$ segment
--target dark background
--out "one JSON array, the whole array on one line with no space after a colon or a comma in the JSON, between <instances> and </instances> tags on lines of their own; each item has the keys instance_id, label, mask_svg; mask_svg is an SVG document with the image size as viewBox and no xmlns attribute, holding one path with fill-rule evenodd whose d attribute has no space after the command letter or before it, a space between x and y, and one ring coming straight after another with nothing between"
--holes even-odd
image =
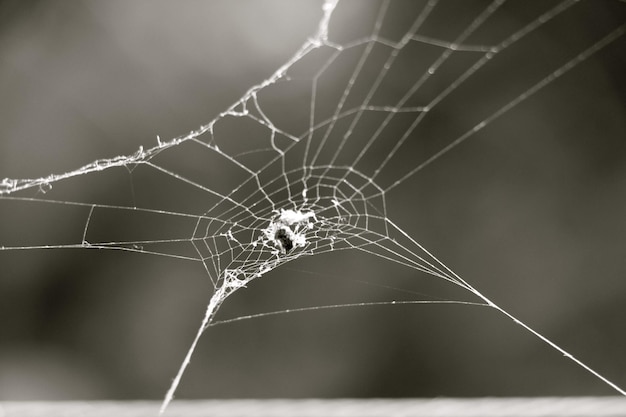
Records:
<instances>
[{"instance_id":1,"label":"dark background","mask_svg":"<svg viewBox=\"0 0 626 417\"><path fill-rule=\"evenodd\" d=\"M393 190L388 196L389 217L486 296L618 384L626 386L626 278L626 194L625 41L622 37ZM137 1L2 2L0 15L0 178L33 178L74 169L96 159L134 153L140 145L148 147L207 123L286 61L315 29L322 12L319 1ZM178 393L180 398L549 395L613 395L613 391L498 313L490 309L455 305L413 305L338 309L288 314L218 326L205 333ZM201 264L169 258L112 251L63 250L0 251L0 399L35 399L160 398L168 387L198 327L212 288ZM380 181L391 181L510 101L626 20L626 3L614 1L587 1L575 6L520 44L508 49L435 110ZM361 253L345 251L301 259L269 273L226 301L219 318L314 305L400 299L464 298L432 277ZM80 242L84 218L45 204L0 200L0 245L11 246ZM69 182L70 191L55 184L49 198L129 205L129 174L120 170ZM491 24L467 43L493 44L556 3L515 1L509 2ZM423 29L425 34L450 41L487 2L443 2ZM366 2L347 1L339 6L330 36L341 41L369 33L377 9ZM433 50L408 49L380 100L392 103L425 71ZM277 87L264 104L278 114L310 103L295 86L310 86L310 76ZM416 3L394 3L382 34L391 37L416 16ZM168 188L154 181L135 188L168 197ZM319 98L320 107L334 110L332 98ZM128 219L118 219L113 231L129 228ZM324 77L321 84L333 91L335 80ZM444 70L438 91L450 82ZM460 52L459 68L469 67ZM202 212L190 201L189 212ZM219 185L230 185L226 174ZM339 93L346 84L336 80ZM47 197L31 192L21 196Z\"/></svg>"}]
</instances>

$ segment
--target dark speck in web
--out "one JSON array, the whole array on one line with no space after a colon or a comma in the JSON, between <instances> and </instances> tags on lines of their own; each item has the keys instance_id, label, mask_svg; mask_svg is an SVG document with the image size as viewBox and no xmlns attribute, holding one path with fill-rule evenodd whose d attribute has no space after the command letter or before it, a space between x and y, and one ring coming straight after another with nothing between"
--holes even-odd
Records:
<instances>
[{"instance_id":1,"label":"dark speck in web","mask_svg":"<svg viewBox=\"0 0 626 417\"><path fill-rule=\"evenodd\" d=\"M281 245L286 253L287 253L293 249L293 242L288 235L285 230L281 228L277 231L275 235L275 240L280 241Z\"/></svg>"}]
</instances>

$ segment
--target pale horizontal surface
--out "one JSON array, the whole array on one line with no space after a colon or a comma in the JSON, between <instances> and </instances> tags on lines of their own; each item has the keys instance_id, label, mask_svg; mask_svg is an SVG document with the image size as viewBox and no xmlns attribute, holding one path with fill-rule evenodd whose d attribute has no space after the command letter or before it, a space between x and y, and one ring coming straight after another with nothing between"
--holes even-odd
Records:
<instances>
[{"instance_id":1,"label":"pale horizontal surface","mask_svg":"<svg viewBox=\"0 0 626 417\"><path fill-rule=\"evenodd\" d=\"M363 400L347 399L324 400L318 399L288 400L279 399L265 400L218 400L174 401L165 414L167 416L210 416L214 417L229 416L287 416L328 417L339 416L384 417L435 416L439 417L466 416L496 416L519 417L558 416L578 417L587 416L626 416L626 397L544 397L540 398L487 398L465 399L446 398L426 399L367 399ZM149 401L102 401L86 402L0 402L0 417L65 416L69 417L90 416L156 416L161 402Z\"/></svg>"}]
</instances>

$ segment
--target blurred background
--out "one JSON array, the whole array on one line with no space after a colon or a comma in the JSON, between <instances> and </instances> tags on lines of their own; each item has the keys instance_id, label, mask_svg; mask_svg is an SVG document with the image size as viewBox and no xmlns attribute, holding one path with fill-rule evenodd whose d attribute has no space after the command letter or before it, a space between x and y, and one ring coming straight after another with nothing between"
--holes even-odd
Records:
<instances>
[{"instance_id":1,"label":"blurred background","mask_svg":"<svg viewBox=\"0 0 626 417\"><path fill-rule=\"evenodd\" d=\"M486 296L622 387L626 385L626 261L626 78L626 40L623 36L397 187L387 197L388 217ZM284 64L314 31L321 16L321 1L77 1L30 1L2 1L0 18L0 178L35 178L78 168L97 159L125 155L185 133L209 121ZM217 326L205 333L179 390L178 398L510 396L527 395L610 395L610 389L494 310L457 305L411 305L337 309L287 314ZM0 399L157 399L163 396L198 328L213 287L201 263L145 254L70 249L0 251ZM496 57L432 111L379 180L389 184L626 21L626 3L609 0L581 2ZM316 305L401 299L463 299L463 295L434 278L361 253L344 251L300 259L275 270L228 299L217 318ZM160 176L119 169L56 184L46 196L32 190L20 196L127 206L169 204L188 206L188 213L204 212L203 201L183 198ZM41 203L0 199L0 247L81 243L86 213ZM299 134L307 127L312 76L333 54L325 49L292 71L292 81L273 86L259 96L266 112ZM417 42L404 50L374 104L395 104L443 50ZM493 46L558 3L512 0L465 43ZM486 1L444 2L437 6L419 33L450 42L488 5ZM372 33L379 2L342 1L331 22L330 39L344 44ZM350 72L341 66L360 55L347 51L319 79L321 93L314 104L320 116L332 113ZM407 105L424 105L480 57L471 53L458 53ZM425 3L395 1L382 24L381 38L399 40ZM121 233L137 226L131 216L112 216L109 223L99 220L100 232ZM216 140L256 148L259 139L222 133ZM407 126L400 123L386 132L383 143L394 145ZM238 181L219 170L213 186L231 189ZM375 55L363 74L378 74L383 59ZM157 233L174 228L167 217L148 231ZM375 155L358 168L370 173L377 165ZM346 147L347 153L361 149L358 141ZM219 162L214 155L206 159L208 168Z\"/></svg>"}]
</instances>

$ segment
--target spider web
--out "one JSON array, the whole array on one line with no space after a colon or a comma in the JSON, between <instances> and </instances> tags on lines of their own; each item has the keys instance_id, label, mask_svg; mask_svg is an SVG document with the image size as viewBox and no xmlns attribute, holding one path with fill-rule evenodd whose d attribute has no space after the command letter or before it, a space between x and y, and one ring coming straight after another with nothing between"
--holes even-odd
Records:
<instances>
[{"instance_id":1,"label":"spider web","mask_svg":"<svg viewBox=\"0 0 626 417\"><path fill-rule=\"evenodd\" d=\"M34 243L26 237L9 235L0 242L2 251L73 248L117 250L183 259L201 264L214 287L202 324L164 403L164 410L173 395L201 335L213 323L216 312L229 295L282 265L304 257L345 250L357 250L441 279L474 294L475 300L455 302L492 306L624 394L622 390L497 306L441 262L389 217L387 203L388 194L407 192L406 185L416 174L533 97L625 34L626 24L603 29L590 44L564 56L551 57L545 65L531 66L517 79L509 72L531 59L536 45L533 38L585 3L572 0L543 5L513 23L508 19L514 9L528 6L502 0L472 4L465 13L453 13L458 4L434 1L405 3L385 1L361 14L362 24L346 27L339 23L358 6L327 0L323 6L323 16L316 31L287 63L213 120L186 135L169 140L158 139L155 146L144 146L132 155L98 160L73 171L31 179L3 179L0 183L1 202L10 210L26 203L45 204L48 211L60 210L79 221L71 241ZM77 200L72 193L84 180L92 184L105 172L115 171L131 178L131 197L117 201ZM484 91L485 79L494 79L492 91ZM466 116L444 121L460 110L466 110ZM122 231L115 224L133 225ZM498 82L495 74L508 74ZM609 4L623 8L618 1Z\"/></svg>"}]
</instances>

